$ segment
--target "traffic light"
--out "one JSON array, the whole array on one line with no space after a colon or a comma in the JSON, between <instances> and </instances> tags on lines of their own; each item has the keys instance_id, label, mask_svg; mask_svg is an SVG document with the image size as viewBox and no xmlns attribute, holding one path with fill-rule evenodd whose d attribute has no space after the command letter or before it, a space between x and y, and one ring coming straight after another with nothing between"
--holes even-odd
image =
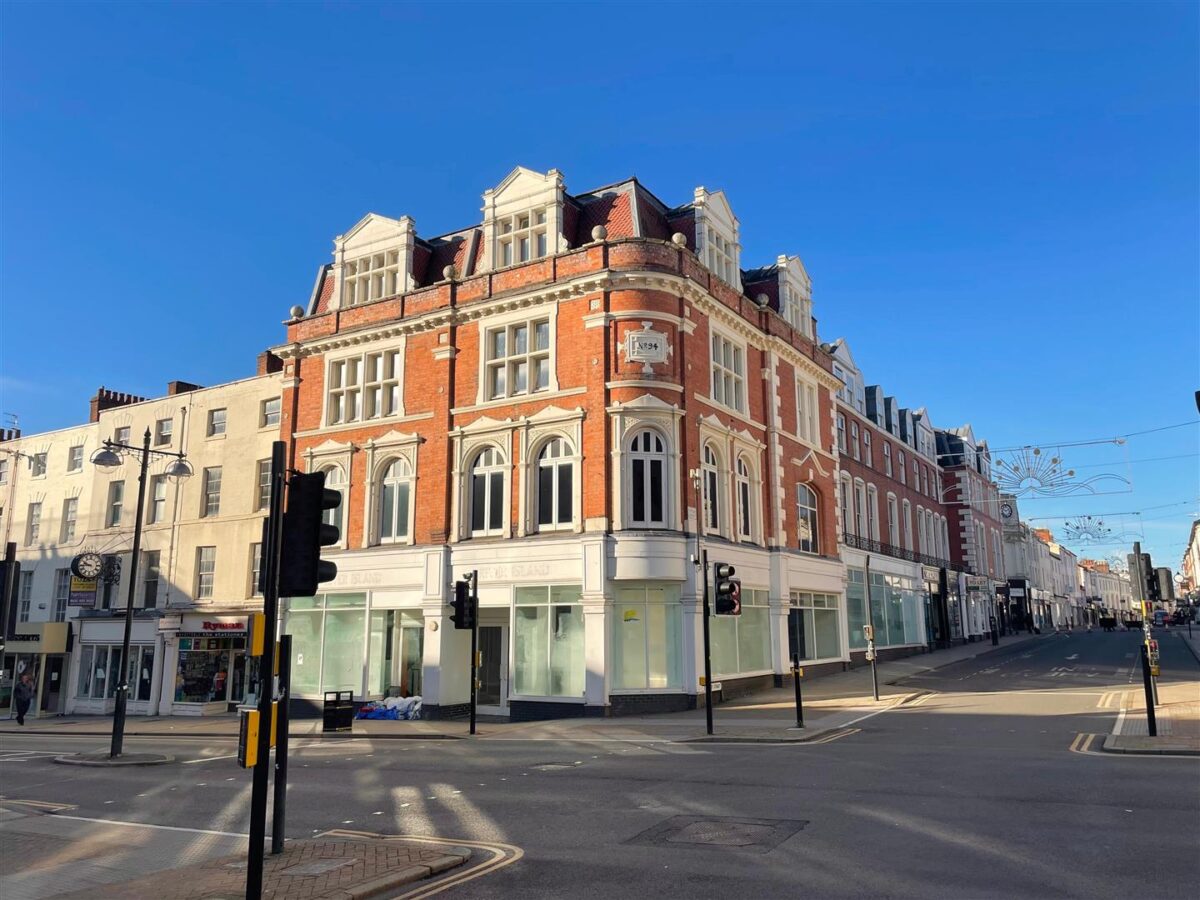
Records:
<instances>
[{"instance_id":1,"label":"traffic light","mask_svg":"<svg viewBox=\"0 0 1200 900\"><path fill-rule=\"evenodd\" d=\"M475 599L472 595L470 581L462 580L454 583L454 598L451 604L454 611L450 617L456 629L465 630L474 629L476 616Z\"/></svg>"},{"instance_id":2,"label":"traffic light","mask_svg":"<svg viewBox=\"0 0 1200 900\"><path fill-rule=\"evenodd\" d=\"M325 489L325 472L308 474L295 474L290 477L286 511L283 520L279 581L279 597L309 597L316 593L320 584L335 579L338 569L334 563L320 558L321 548L337 543L340 538L339 528L323 521L324 513L341 505L341 493Z\"/></svg>"},{"instance_id":3,"label":"traffic light","mask_svg":"<svg viewBox=\"0 0 1200 900\"><path fill-rule=\"evenodd\" d=\"M718 563L714 566L715 610L716 615L740 615L741 611L740 595L741 591L741 582L733 577L736 570L732 565Z\"/></svg>"}]
</instances>

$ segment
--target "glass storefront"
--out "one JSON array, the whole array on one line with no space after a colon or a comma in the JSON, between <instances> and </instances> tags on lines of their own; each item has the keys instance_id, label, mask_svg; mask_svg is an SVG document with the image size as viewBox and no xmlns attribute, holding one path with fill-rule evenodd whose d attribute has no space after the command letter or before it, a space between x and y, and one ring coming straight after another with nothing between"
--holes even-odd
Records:
<instances>
[{"instance_id":1,"label":"glass storefront","mask_svg":"<svg viewBox=\"0 0 1200 900\"><path fill-rule=\"evenodd\" d=\"M244 635L215 637L209 634L180 632L178 639L178 656L173 701L177 703L211 703L215 702L240 703L245 699L248 689Z\"/></svg>"},{"instance_id":2,"label":"glass storefront","mask_svg":"<svg viewBox=\"0 0 1200 900\"><path fill-rule=\"evenodd\" d=\"M922 618L923 592L917 589L918 582L906 577L873 572L871 576L870 602L876 647L900 646L921 643L924 639ZM869 622L864 570L848 568L847 613L849 645L851 649L865 649L867 643L862 628Z\"/></svg>"},{"instance_id":3,"label":"glass storefront","mask_svg":"<svg viewBox=\"0 0 1200 900\"><path fill-rule=\"evenodd\" d=\"M840 659L842 654L839 636L838 607L838 595L833 594L792 591L790 597L790 606L788 622L789 640L789 658L795 654L802 660Z\"/></svg>"},{"instance_id":4,"label":"glass storefront","mask_svg":"<svg viewBox=\"0 0 1200 900\"><path fill-rule=\"evenodd\" d=\"M292 688L294 695L317 696L326 691L352 691L357 696L363 691L363 673L367 636L366 593L319 595L313 598L290 598L284 622L284 632L292 635L293 654L292 671ZM371 643L381 654L368 669L368 688L376 695L383 693L385 671L381 662L387 649L386 622L387 610L371 613Z\"/></svg>"},{"instance_id":5,"label":"glass storefront","mask_svg":"<svg viewBox=\"0 0 1200 900\"><path fill-rule=\"evenodd\" d=\"M678 585L641 584L618 586L612 628L612 690L680 689L682 684L681 623L682 611Z\"/></svg>"},{"instance_id":6,"label":"glass storefront","mask_svg":"<svg viewBox=\"0 0 1200 900\"><path fill-rule=\"evenodd\" d=\"M710 615L710 633L711 663L714 677L771 670L768 597L767 591L743 589L741 614L737 616L718 616L714 613Z\"/></svg>"},{"instance_id":7,"label":"glass storefront","mask_svg":"<svg viewBox=\"0 0 1200 900\"><path fill-rule=\"evenodd\" d=\"M76 699L109 699L114 698L121 670L122 644L84 644L81 649L79 669L77 674ZM153 645L130 644L130 667L128 673L129 701L150 701L154 675L154 661L155 649Z\"/></svg>"},{"instance_id":8,"label":"glass storefront","mask_svg":"<svg viewBox=\"0 0 1200 900\"><path fill-rule=\"evenodd\" d=\"M524 586L516 588L513 652L514 676L513 693L528 696L581 698L584 693L584 625L580 585L567 586Z\"/></svg>"}]
</instances>

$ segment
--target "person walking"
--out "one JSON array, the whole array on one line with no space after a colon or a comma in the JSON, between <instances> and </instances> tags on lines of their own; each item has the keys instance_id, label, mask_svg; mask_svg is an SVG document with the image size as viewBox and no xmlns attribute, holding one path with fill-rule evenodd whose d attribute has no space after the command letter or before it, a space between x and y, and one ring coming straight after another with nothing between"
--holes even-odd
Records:
<instances>
[{"instance_id":1,"label":"person walking","mask_svg":"<svg viewBox=\"0 0 1200 900\"><path fill-rule=\"evenodd\" d=\"M25 717L33 701L35 693L31 677L28 673L23 673L19 682L14 688L13 697L18 725L23 726Z\"/></svg>"}]
</instances>

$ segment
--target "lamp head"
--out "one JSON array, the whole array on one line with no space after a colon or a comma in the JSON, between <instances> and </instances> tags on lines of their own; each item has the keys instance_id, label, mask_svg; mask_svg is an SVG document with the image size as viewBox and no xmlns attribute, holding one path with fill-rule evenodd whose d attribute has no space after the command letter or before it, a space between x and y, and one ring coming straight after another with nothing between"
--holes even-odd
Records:
<instances>
[{"instance_id":1,"label":"lamp head","mask_svg":"<svg viewBox=\"0 0 1200 900\"><path fill-rule=\"evenodd\" d=\"M92 455L91 462L100 468L109 469L114 468L121 465L123 461L121 457L118 453L106 446Z\"/></svg>"}]
</instances>

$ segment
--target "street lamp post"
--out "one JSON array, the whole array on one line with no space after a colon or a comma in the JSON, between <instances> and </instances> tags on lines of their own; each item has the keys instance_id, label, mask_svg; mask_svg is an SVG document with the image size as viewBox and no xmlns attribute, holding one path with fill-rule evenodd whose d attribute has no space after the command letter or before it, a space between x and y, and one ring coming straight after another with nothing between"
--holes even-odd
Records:
<instances>
[{"instance_id":1,"label":"street lamp post","mask_svg":"<svg viewBox=\"0 0 1200 900\"><path fill-rule=\"evenodd\" d=\"M151 431L147 427L141 447L105 440L103 448L92 457L92 463L107 470L122 464L119 450L140 453L137 502L123 635L119 681L116 687L110 758L118 758L122 753L129 685L129 661L133 611L137 585L137 578L144 512L145 484L149 461L152 455L170 456L176 460L168 466L166 473L169 477L182 478L190 476L192 471L182 452L160 451L150 449Z\"/></svg>"}]
</instances>

